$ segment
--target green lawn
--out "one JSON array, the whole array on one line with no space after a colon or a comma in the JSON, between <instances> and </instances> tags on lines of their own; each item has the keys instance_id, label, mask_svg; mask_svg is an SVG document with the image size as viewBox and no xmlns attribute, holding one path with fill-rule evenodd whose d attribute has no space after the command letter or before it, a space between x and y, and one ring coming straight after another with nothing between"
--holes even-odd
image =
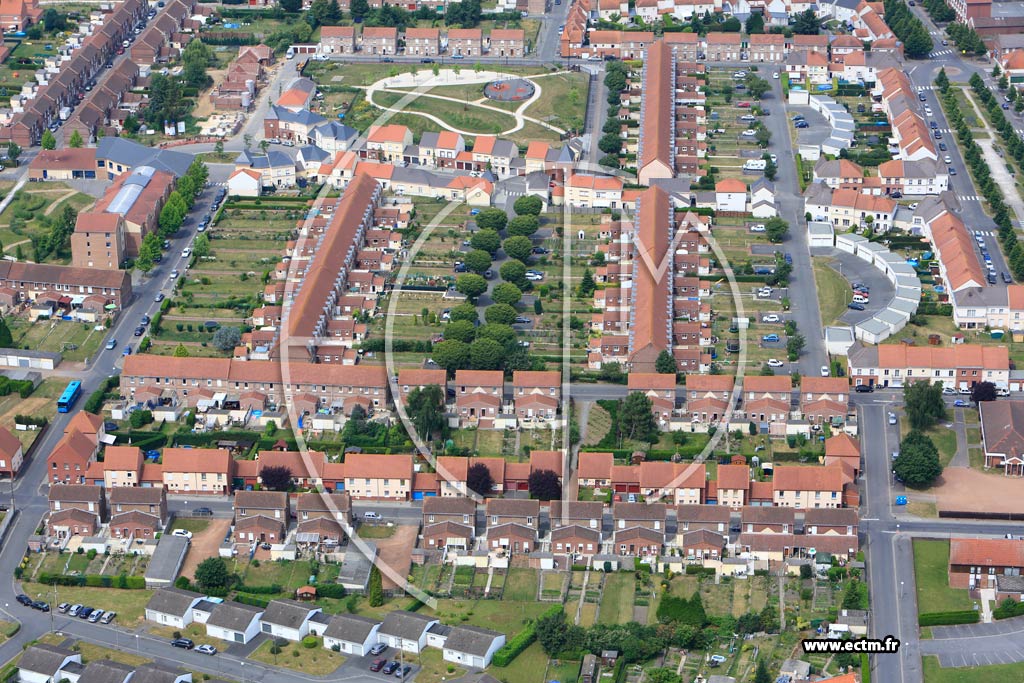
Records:
<instances>
[{"instance_id":1,"label":"green lawn","mask_svg":"<svg viewBox=\"0 0 1024 683\"><path fill-rule=\"evenodd\" d=\"M251 654L248 658L267 664L283 667L312 676L325 676L333 672L345 661L345 657L337 653L322 647L322 641L317 638L318 642L315 648L305 648L301 642L288 641L276 655L271 653L272 641L266 641Z\"/></svg>"},{"instance_id":2,"label":"green lawn","mask_svg":"<svg viewBox=\"0 0 1024 683\"><path fill-rule=\"evenodd\" d=\"M813 260L813 267L818 293L819 304L822 322L825 325L833 324L845 311L851 295L851 291L848 283L840 274L829 265L830 259L816 256Z\"/></svg>"},{"instance_id":3,"label":"green lawn","mask_svg":"<svg viewBox=\"0 0 1024 683\"><path fill-rule=\"evenodd\" d=\"M919 613L964 610L970 610L973 604L966 590L957 590L950 588L948 580L949 541L916 539L913 543L916 587Z\"/></svg>"},{"instance_id":4,"label":"green lawn","mask_svg":"<svg viewBox=\"0 0 1024 683\"><path fill-rule=\"evenodd\" d=\"M183 529L194 533L200 533L206 530L209 526L209 521L204 519L176 518L168 531L172 531L178 529Z\"/></svg>"},{"instance_id":5,"label":"green lawn","mask_svg":"<svg viewBox=\"0 0 1024 683\"><path fill-rule=\"evenodd\" d=\"M539 683L546 680L545 675L548 663L548 659L539 642L535 642L525 650L507 667L503 668L493 667L489 673L500 681L507 683Z\"/></svg>"},{"instance_id":6,"label":"green lawn","mask_svg":"<svg viewBox=\"0 0 1024 683\"><path fill-rule=\"evenodd\" d=\"M54 604L62 602L85 604L107 611L113 610L117 613L116 622L122 626L132 627L143 618L145 607L154 591L149 590L128 590L112 588L88 587L56 587L56 597L54 597L54 588L43 584L33 583L23 583L23 593L33 597L40 595L45 600Z\"/></svg>"},{"instance_id":7,"label":"green lawn","mask_svg":"<svg viewBox=\"0 0 1024 683\"><path fill-rule=\"evenodd\" d=\"M632 572L608 573L604 584L598 619L600 624L618 624L632 621L635 586L635 580Z\"/></svg>"},{"instance_id":8,"label":"green lawn","mask_svg":"<svg viewBox=\"0 0 1024 683\"><path fill-rule=\"evenodd\" d=\"M939 452L939 458L943 467L947 466L956 454L957 448L957 439L955 431L942 428L937 428L929 431L928 434L935 444ZM967 411L971 409L963 409Z\"/></svg>"},{"instance_id":9,"label":"green lawn","mask_svg":"<svg viewBox=\"0 0 1024 683\"><path fill-rule=\"evenodd\" d=\"M383 539L392 537L397 529L393 526L382 525L362 524L358 530L358 535L363 538L378 539Z\"/></svg>"},{"instance_id":10,"label":"green lawn","mask_svg":"<svg viewBox=\"0 0 1024 683\"><path fill-rule=\"evenodd\" d=\"M427 96L420 96L400 105L403 111L425 113L435 116L454 128L472 134L498 134L515 126L515 119L508 114L465 103L458 103ZM407 95L391 92L376 92L373 101L379 107L398 107L400 101ZM435 130L438 124L420 116L425 123L424 130Z\"/></svg>"},{"instance_id":11,"label":"green lawn","mask_svg":"<svg viewBox=\"0 0 1024 683\"><path fill-rule=\"evenodd\" d=\"M502 632L511 637L523 629L527 622L536 618L549 608L551 604L534 601L511 601L507 599L500 600L473 600L439 599L435 612L426 607L420 609L422 614L434 614L445 623L454 624L463 623L469 625L494 629Z\"/></svg>"},{"instance_id":12,"label":"green lawn","mask_svg":"<svg viewBox=\"0 0 1024 683\"><path fill-rule=\"evenodd\" d=\"M536 570L520 568L510 568L504 586L503 601L522 602L535 601L537 597L538 577Z\"/></svg>"},{"instance_id":13,"label":"green lawn","mask_svg":"<svg viewBox=\"0 0 1024 683\"><path fill-rule=\"evenodd\" d=\"M589 76L584 72L568 72L536 79L534 83L541 88L541 96L526 110L525 114L565 130L579 129L582 125L589 89Z\"/></svg>"},{"instance_id":14,"label":"green lawn","mask_svg":"<svg viewBox=\"0 0 1024 683\"><path fill-rule=\"evenodd\" d=\"M922 657L924 678L925 683L1019 683L1024 682L1024 663L964 668L942 668L937 657L933 656Z\"/></svg>"}]
</instances>

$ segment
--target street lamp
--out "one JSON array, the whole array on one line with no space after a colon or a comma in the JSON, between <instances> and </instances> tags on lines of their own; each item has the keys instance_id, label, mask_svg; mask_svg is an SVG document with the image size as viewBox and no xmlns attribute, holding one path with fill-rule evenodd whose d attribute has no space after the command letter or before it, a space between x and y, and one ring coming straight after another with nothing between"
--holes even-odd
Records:
<instances>
[{"instance_id":1,"label":"street lamp","mask_svg":"<svg viewBox=\"0 0 1024 683\"><path fill-rule=\"evenodd\" d=\"M137 650L137 654L141 656L139 634L135 634L134 636L136 641Z\"/></svg>"}]
</instances>

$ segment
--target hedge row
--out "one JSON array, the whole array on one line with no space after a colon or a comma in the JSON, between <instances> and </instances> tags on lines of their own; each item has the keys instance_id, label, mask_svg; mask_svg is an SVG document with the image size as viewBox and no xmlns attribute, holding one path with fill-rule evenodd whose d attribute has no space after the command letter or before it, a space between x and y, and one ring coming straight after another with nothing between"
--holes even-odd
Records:
<instances>
[{"instance_id":1,"label":"hedge row","mask_svg":"<svg viewBox=\"0 0 1024 683\"><path fill-rule=\"evenodd\" d=\"M241 585L237 587L238 591L256 595L275 595L281 593L284 589L278 584L272 584L268 586L257 586Z\"/></svg>"},{"instance_id":2,"label":"hedge row","mask_svg":"<svg viewBox=\"0 0 1024 683\"><path fill-rule=\"evenodd\" d=\"M239 593L234 597L234 601L244 604L261 608L265 608L269 605L270 600L265 598Z\"/></svg>"},{"instance_id":3,"label":"hedge row","mask_svg":"<svg viewBox=\"0 0 1024 683\"><path fill-rule=\"evenodd\" d=\"M923 613L919 615L919 626L930 626L953 625L977 623L979 620L979 612L974 610L960 610L956 611L937 612Z\"/></svg>"},{"instance_id":4,"label":"hedge row","mask_svg":"<svg viewBox=\"0 0 1024 683\"><path fill-rule=\"evenodd\" d=\"M536 621L526 625L523 630L518 633L494 654L492 658L492 665L499 667L506 667L520 654L536 640ZM544 618L553 616L563 611L563 606L559 604L551 607L538 618Z\"/></svg>"},{"instance_id":5,"label":"hedge row","mask_svg":"<svg viewBox=\"0 0 1024 683\"><path fill-rule=\"evenodd\" d=\"M130 445L138 447L144 451L149 450L157 450L163 448L167 445L167 435L158 432L148 431L131 431L127 432L120 432L115 434L115 445Z\"/></svg>"},{"instance_id":6,"label":"hedge row","mask_svg":"<svg viewBox=\"0 0 1024 683\"><path fill-rule=\"evenodd\" d=\"M1024 603L1014 601L1012 600L1005 600L1000 606L993 610L992 614L995 619L1004 619L1024 615Z\"/></svg>"},{"instance_id":7,"label":"hedge row","mask_svg":"<svg viewBox=\"0 0 1024 683\"><path fill-rule=\"evenodd\" d=\"M144 577L133 576L87 575L72 576L60 574L52 574L44 572L39 575L38 582L42 584L75 587L93 587L116 588L134 590L146 588Z\"/></svg>"}]
</instances>

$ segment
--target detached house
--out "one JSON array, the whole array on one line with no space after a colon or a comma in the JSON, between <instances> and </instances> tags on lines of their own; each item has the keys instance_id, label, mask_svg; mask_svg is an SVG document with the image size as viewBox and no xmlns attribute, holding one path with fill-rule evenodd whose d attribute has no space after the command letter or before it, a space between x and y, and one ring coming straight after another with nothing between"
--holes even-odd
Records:
<instances>
[{"instance_id":1,"label":"detached house","mask_svg":"<svg viewBox=\"0 0 1024 683\"><path fill-rule=\"evenodd\" d=\"M367 655L372 647L377 644L380 622L375 619L352 614L341 613L332 616L324 635L324 647L331 650L335 649L347 655L362 656Z\"/></svg>"}]
</instances>

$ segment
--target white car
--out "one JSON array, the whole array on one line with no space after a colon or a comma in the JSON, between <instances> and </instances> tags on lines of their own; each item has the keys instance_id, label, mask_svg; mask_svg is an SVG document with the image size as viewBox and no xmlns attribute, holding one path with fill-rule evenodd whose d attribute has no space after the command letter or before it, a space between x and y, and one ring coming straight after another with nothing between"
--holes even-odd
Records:
<instances>
[{"instance_id":1,"label":"white car","mask_svg":"<svg viewBox=\"0 0 1024 683\"><path fill-rule=\"evenodd\" d=\"M770 298L772 295L772 289L762 289L757 292L757 296L761 298Z\"/></svg>"},{"instance_id":2,"label":"white car","mask_svg":"<svg viewBox=\"0 0 1024 683\"><path fill-rule=\"evenodd\" d=\"M830 371L828 366L821 366L820 369L820 373L822 377L830 377Z\"/></svg>"},{"instance_id":3,"label":"white car","mask_svg":"<svg viewBox=\"0 0 1024 683\"><path fill-rule=\"evenodd\" d=\"M538 273L532 274L528 272L525 276L528 281L543 281L543 275Z\"/></svg>"},{"instance_id":4,"label":"white car","mask_svg":"<svg viewBox=\"0 0 1024 683\"><path fill-rule=\"evenodd\" d=\"M756 233L762 233L766 232L766 226L763 224L758 224L750 227L750 231Z\"/></svg>"},{"instance_id":5,"label":"white car","mask_svg":"<svg viewBox=\"0 0 1024 683\"><path fill-rule=\"evenodd\" d=\"M777 164L778 160L778 158L776 154L771 154L769 155L771 162Z\"/></svg>"},{"instance_id":6,"label":"white car","mask_svg":"<svg viewBox=\"0 0 1024 683\"><path fill-rule=\"evenodd\" d=\"M183 537L187 539L191 540L193 533L185 529L175 529L172 533L173 536Z\"/></svg>"},{"instance_id":7,"label":"white car","mask_svg":"<svg viewBox=\"0 0 1024 683\"><path fill-rule=\"evenodd\" d=\"M189 248L184 248L182 252L182 256L183 258L187 258L191 256L192 250Z\"/></svg>"},{"instance_id":8,"label":"white car","mask_svg":"<svg viewBox=\"0 0 1024 683\"><path fill-rule=\"evenodd\" d=\"M769 323L777 323L781 320L779 315L775 314L767 314L762 317L762 322Z\"/></svg>"},{"instance_id":9,"label":"white car","mask_svg":"<svg viewBox=\"0 0 1024 683\"><path fill-rule=\"evenodd\" d=\"M767 361L767 366L774 368L783 367L784 363L777 359L772 358Z\"/></svg>"},{"instance_id":10,"label":"white car","mask_svg":"<svg viewBox=\"0 0 1024 683\"><path fill-rule=\"evenodd\" d=\"M773 72L772 77L772 78L777 80L778 78L779 80L780 76L779 72Z\"/></svg>"},{"instance_id":11,"label":"white car","mask_svg":"<svg viewBox=\"0 0 1024 683\"><path fill-rule=\"evenodd\" d=\"M752 129L745 129L741 134L742 137L755 137L756 135L756 131Z\"/></svg>"},{"instance_id":12,"label":"white car","mask_svg":"<svg viewBox=\"0 0 1024 683\"><path fill-rule=\"evenodd\" d=\"M916 202L909 204L909 208L912 210L915 210L918 206L920 204Z\"/></svg>"},{"instance_id":13,"label":"white car","mask_svg":"<svg viewBox=\"0 0 1024 683\"><path fill-rule=\"evenodd\" d=\"M952 160L951 156L947 154L947 155L944 156L944 161L947 165L952 164Z\"/></svg>"}]
</instances>

